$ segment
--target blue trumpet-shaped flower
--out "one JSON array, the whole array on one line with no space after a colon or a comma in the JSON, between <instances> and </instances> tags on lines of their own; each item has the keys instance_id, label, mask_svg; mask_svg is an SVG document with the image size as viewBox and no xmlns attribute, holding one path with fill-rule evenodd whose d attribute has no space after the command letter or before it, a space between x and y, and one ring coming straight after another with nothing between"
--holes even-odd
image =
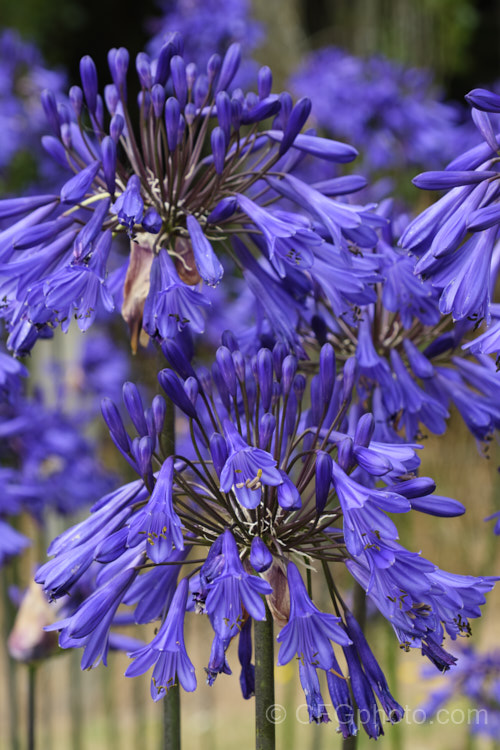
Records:
<instances>
[{"instance_id":1,"label":"blue trumpet-shaped flower","mask_svg":"<svg viewBox=\"0 0 500 750\"><path fill-rule=\"evenodd\" d=\"M319 681L316 668L309 663L299 662L299 674L301 683L306 699L310 722L319 723L328 723L330 720L322 698Z\"/></svg>"},{"instance_id":2,"label":"blue trumpet-shaped flower","mask_svg":"<svg viewBox=\"0 0 500 750\"><path fill-rule=\"evenodd\" d=\"M225 434L230 450L227 460L222 469L221 476L221 490L225 492L232 490L243 507L248 508L255 508L261 503L262 487L266 485L275 486L282 484L282 478L276 466L276 462L271 455L262 449L251 447L244 441L230 421L226 420L224 424Z\"/></svg>"},{"instance_id":3,"label":"blue trumpet-shaped flower","mask_svg":"<svg viewBox=\"0 0 500 750\"><path fill-rule=\"evenodd\" d=\"M340 618L320 612L315 606L309 597L299 572L294 563L290 562L287 568L287 575L290 594L290 618L288 624L278 633L277 640L281 645L278 660L279 666L287 663L296 655L303 663L327 670L332 669L334 656L331 641L341 645L349 645L351 641L343 629L339 626Z\"/></svg>"},{"instance_id":4,"label":"blue trumpet-shaped flower","mask_svg":"<svg viewBox=\"0 0 500 750\"><path fill-rule=\"evenodd\" d=\"M205 605L205 609L211 620L213 628L218 636L224 640L232 637L240 631L243 625L243 607L255 620L264 620L266 616L264 602L262 595L270 594L272 590L271 586L259 577L247 574L239 558L237 546L231 531L227 530L223 533L221 553L223 560L223 567L207 586L208 591Z\"/></svg>"},{"instance_id":5,"label":"blue trumpet-shaped flower","mask_svg":"<svg viewBox=\"0 0 500 750\"><path fill-rule=\"evenodd\" d=\"M184 641L184 620L188 590L188 581L185 577L179 584L175 593L167 614L157 634L150 644L130 654L134 661L128 668L126 672L127 677L143 674L154 664L151 686L151 694L154 701L160 700L171 687L178 681L187 692L195 691L197 682L194 668L187 654Z\"/></svg>"},{"instance_id":6,"label":"blue trumpet-shaped flower","mask_svg":"<svg viewBox=\"0 0 500 750\"><path fill-rule=\"evenodd\" d=\"M148 556L155 562L159 563L170 559L171 553L175 550L183 551L184 547L183 534L180 520L174 509L172 497L173 489L173 457L168 457L162 466L159 473L151 496L147 504L135 518L129 530L129 536L132 540L139 532L147 535L147 548Z\"/></svg>"}]
</instances>

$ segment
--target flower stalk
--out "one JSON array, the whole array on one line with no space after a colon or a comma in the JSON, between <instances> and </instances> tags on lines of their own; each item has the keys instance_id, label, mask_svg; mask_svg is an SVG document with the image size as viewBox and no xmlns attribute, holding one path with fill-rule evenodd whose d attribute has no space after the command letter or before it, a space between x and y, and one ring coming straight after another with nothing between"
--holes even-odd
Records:
<instances>
[{"instance_id":1,"label":"flower stalk","mask_svg":"<svg viewBox=\"0 0 500 750\"><path fill-rule=\"evenodd\" d=\"M181 746L181 720L180 691L179 686L175 685L168 690L163 700L163 750L180 750Z\"/></svg>"},{"instance_id":2,"label":"flower stalk","mask_svg":"<svg viewBox=\"0 0 500 750\"><path fill-rule=\"evenodd\" d=\"M255 653L255 706L256 750L275 750L275 724L274 715L275 705L274 682L274 649L273 620L269 609L266 604L266 619L262 621L254 620Z\"/></svg>"},{"instance_id":3,"label":"flower stalk","mask_svg":"<svg viewBox=\"0 0 500 750\"><path fill-rule=\"evenodd\" d=\"M28 750L35 750L36 746L36 678L37 666L31 663L28 667L28 706L27 729L27 746Z\"/></svg>"}]
</instances>

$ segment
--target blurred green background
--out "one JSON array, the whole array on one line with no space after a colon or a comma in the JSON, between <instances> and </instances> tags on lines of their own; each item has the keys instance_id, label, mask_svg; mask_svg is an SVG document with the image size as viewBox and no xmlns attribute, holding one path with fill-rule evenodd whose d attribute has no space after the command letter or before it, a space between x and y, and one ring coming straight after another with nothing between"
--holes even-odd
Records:
<instances>
[{"instance_id":1,"label":"blurred green background","mask_svg":"<svg viewBox=\"0 0 500 750\"><path fill-rule=\"evenodd\" d=\"M500 69L500 51L498 43L500 28L500 2L494 0L368 0L251 0L255 17L264 22L268 30L268 42L264 44L258 57L284 75L290 72L305 50L329 44L339 45L356 54L366 55L377 52L411 65L427 66L432 68L451 96L458 97L478 83L490 81L497 77ZM98 66L105 62L107 50L114 46L127 46L133 55L142 49L148 38L148 26L152 19L162 17L159 0L120 0L58 0L3 0L0 4L0 27L13 26L39 46L49 64L65 66L72 79L76 77L81 56L91 52Z\"/></svg>"}]
</instances>

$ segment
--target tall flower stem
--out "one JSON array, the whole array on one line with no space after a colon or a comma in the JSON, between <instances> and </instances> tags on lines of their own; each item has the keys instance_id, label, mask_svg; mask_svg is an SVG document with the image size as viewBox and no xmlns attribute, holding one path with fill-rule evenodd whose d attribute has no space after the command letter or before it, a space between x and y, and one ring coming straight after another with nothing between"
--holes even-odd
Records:
<instances>
[{"instance_id":1,"label":"tall flower stem","mask_svg":"<svg viewBox=\"0 0 500 750\"><path fill-rule=\"evenodd\" d=\"M28 750L35 750L36 742L36 675L37 667L32 664L28 665L28 699L27 736L27 746Z\"/></svg>"},{"instance_id":2,"label":"tall flower stem","mask_svg":"<svg viewBox=\"0 0 500 750\"><path fill-rule=\"evenodd\" d=\"M180 750L181 746L181 717L180 694L179 685L175 685L168 690L163 700L163 750ZM173 403L170 399L166 399L166 413L162 437L162 447L167 456L175 454L175 407Z\"/></svg>"},{"instance_id":3,"label":"tall flower stem","mask_svg":"<svg viewBox=\"0 0 500 750\"><path fill-rule=\"evenodd\" d=\"M163 702L163 750L180 750L181 746L181 726L180 703L180 692L179 685L175 685L168 690Z\"/></svg>"},{"instance_id":4,"label":"tall flower stem","mask_svg":"<svg viewBox=\"0 0 500 750\"><path fill-rule=\"evenodd\" d=\"M364 632L366 621L366 594L359 584L355 583L354 587L352 612L360 627ZM358 735L353 736L343 739L342 750L356 750L358 743ZM355 707L355 720L357 724L358 711L353 698L353 703Z\"/></svg>"},{"instance_id":5,"label":"tall flower stem","mask_svg":"<svg viewBox=\"0 0 500 750\"><path fill-rule=\"evenodd\" d=\"M275 732L274 709L275 704L274 685L274 641L272 616L266 604L266 621L254 621L255 659L255 707L256 729L256 750L275 750Z\"/></svg>"}]
</instances>

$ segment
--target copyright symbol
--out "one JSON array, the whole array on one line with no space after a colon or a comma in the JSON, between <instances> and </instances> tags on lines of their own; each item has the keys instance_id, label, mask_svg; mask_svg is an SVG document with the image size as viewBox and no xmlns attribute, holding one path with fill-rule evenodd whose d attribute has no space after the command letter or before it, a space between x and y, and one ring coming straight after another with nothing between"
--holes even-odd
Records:
<instances>
[{"instance_id":1,"label":"copyright symbol","mask_svg":"<svg viewBox=\"0 0 500 750\"><path fill-rule=\"evenodd\" d=\"M269 722L276 725L280 724L284 722L286 718L286 711L285 707L279 704L273 704L268 707L266 711L266 717Z\"/></svg>"}]
</instances>

